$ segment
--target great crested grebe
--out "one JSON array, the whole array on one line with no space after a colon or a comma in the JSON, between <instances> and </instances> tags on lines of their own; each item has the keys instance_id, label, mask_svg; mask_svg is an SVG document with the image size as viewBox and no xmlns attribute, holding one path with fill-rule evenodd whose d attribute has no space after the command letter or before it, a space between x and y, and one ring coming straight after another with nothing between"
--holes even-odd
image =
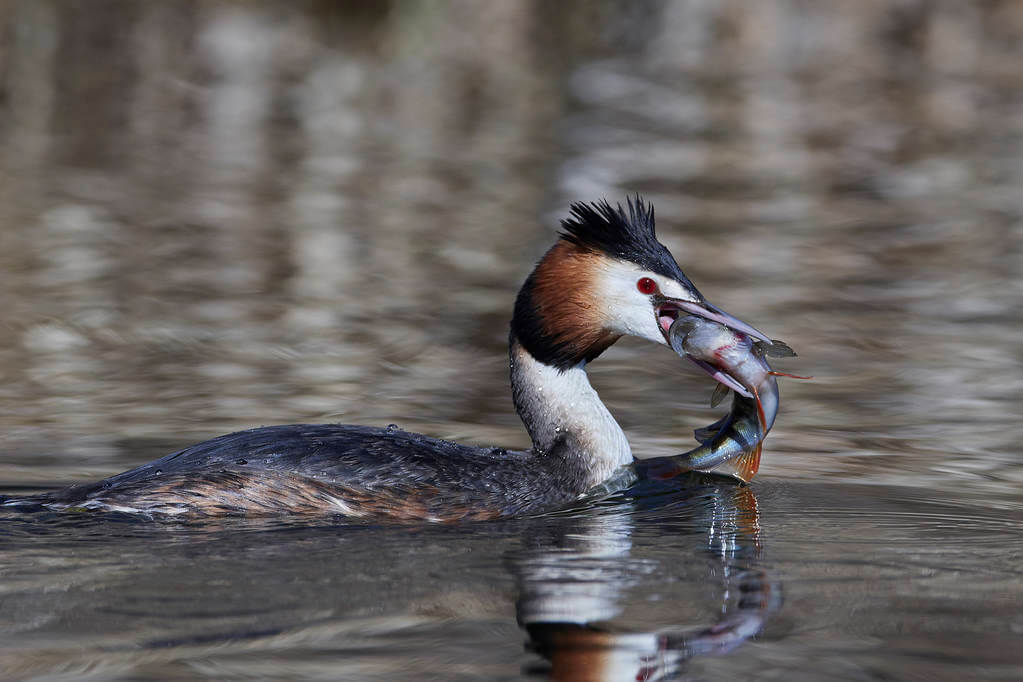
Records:
<instances>
[{"instance_id":1,"label":"great crested grebe","mask_svg":"<svg viewBox=\"0 0 1023 682\"><path fill-rule=\"evenodd\" d=\"M517 295L510 331L510 362L513 402L533 442L531 451L467 446L397 429L335 424L299 424L264 427L221 436L104 480L31 497L2 499L5 505L39 504L52 509L121 511L148 514L222 515L291 513L433 521L499 518L558 509L631 472L633 457L626 436L589 384L584 367L625 334L667 345L670 325L681 315L695 315L772 343L761 332L707 303L655 235L654 208L637 197L624 208L606 203L573 204L557 243L541 258Z\"/></svg>"}]
</instances>

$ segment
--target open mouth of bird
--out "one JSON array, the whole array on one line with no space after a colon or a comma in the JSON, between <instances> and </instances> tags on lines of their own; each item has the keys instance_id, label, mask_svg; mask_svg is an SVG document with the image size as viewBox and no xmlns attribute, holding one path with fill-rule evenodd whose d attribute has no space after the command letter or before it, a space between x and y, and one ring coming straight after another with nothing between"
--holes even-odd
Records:
<instances>
[{"instance_id":1,"label":"open mouth of bird","mask_svg":"<svg viewBox=\"0 0 1023 682\"><path fill-rule=\"evenodd\" d=\"M659 327L670 346L669 332L670 328L674 321L678 319L682 314L682 310L670 304L663 304L656 308L656 315Z\"/></svg>"},{"instance_id":2,"label":"open mouth of bird","mask_svg":"<svg viewBox=\"0 0 1023 682\"><path fill-rule=\"evenodd\" d=\"M694 315L725 326L745 334L764 339L770 344L769 339L753 327L709 304L699 304L673 300L663 302L655 308L658 325L668 345L695 364L703 371L717 382L745 397L753 396L743 383L729 373L726 368L716 366L706 361L689 356L672 344L670 331L672 326L680 317Z\"/></svg>"}]
</instances>

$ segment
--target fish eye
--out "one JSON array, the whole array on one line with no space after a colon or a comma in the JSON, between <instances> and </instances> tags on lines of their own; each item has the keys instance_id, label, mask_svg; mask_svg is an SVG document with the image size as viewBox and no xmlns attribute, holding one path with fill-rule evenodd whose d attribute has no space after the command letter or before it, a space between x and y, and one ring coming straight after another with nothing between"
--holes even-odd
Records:
<instances>
[{"instance_id":1,"label":"fish eye","mask_svg":"<svg viewBox=\"0 0 1023 682\"><path fill-rule=\"evenodd\" d=\"M652 279L648 277L642 277L637 282L637 288L642 294L649 295L657 293L658 289L656 282Z\"/></svg>"}]
</instances>

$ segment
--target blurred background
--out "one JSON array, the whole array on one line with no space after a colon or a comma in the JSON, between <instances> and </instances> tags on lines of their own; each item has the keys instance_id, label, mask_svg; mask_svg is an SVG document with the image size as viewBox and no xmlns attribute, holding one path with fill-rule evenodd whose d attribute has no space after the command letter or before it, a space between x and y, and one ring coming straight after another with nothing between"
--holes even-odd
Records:
<instances>
[{"instance_id":1,"label":"blurred background","mask_svg":"<svg viewBox=\"0 0 1023 682\"><path fill-rule=\"evenodd\" d=\"M659 236L709 300L795 347L801 357L775 363L779 369L817 376L813 382L784 382L781 414L766 447L760 476L918 485L999 504L1020 502L1023 279L1023 6L1020 2L739 0L510 2L175 2L8 0L0 3L0 478L6 486L59 484L107 475L216 434L264 424L319 420L387 424L482 444L529 445L507 391L506 330L516 288L551 242L570 202L641 194L656 205ZM718 418L707 404L713 387L667 349L625 339L592 365L593 382L643 457L692 448L691 430Z\"/></svg>"}]
</instances>

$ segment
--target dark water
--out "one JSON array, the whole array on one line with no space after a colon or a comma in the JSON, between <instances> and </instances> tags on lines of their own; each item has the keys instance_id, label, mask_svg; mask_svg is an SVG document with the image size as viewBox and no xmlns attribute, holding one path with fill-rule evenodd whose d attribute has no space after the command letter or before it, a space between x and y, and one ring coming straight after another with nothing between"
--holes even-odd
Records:
<instances>
[{"instance_id":1,"label":"dark water","mask_svg":"<svg viewBox=\"0 0 1023 682\"><path fill-rule=\"evenodd\" d=\"M572 201L640 192L657 207L658 234L709 300L794 346L801 356L778 367L817 379L783 384L782 409L752 488L694 479L552 517L453 527L308 526L280 521L185 525L128 518L3 513L0 517L0 677L15 679L599 679L1018 679L1023 676L1023 457L1023 326L1023 7L1014 2L778 2L654 3L235 3L7 2L0 8L0 494L32 490L106 476L218 433L262 424L319 421L389 424L479 444L527 445L508 396L504 343L514 294ZM688 450L694 429L718 418L707 406L712 387L665 349L625 340L592 364L590 376L640 457Z\"/></svg>"},{"instance_id":2,"label":"dark water","mask_svg":"<svg viewBox=\"0 0 1023 682\"><path fill-rule=\"evenodd\" d=\"M144 522L125 516L79 518L46 514L4 518L1 664L8 675L58 674L71 679L152 679L262 677L274 679L518 679L549 674L558 679L892 679L1018 679L1021 514L954 504L918 489L768 481L749 490L721 481L689 479L671 487L646 488L597 506L542 518L449 527L410 527L235 521L195 524Z\"/></svg>"}]
</instances>

